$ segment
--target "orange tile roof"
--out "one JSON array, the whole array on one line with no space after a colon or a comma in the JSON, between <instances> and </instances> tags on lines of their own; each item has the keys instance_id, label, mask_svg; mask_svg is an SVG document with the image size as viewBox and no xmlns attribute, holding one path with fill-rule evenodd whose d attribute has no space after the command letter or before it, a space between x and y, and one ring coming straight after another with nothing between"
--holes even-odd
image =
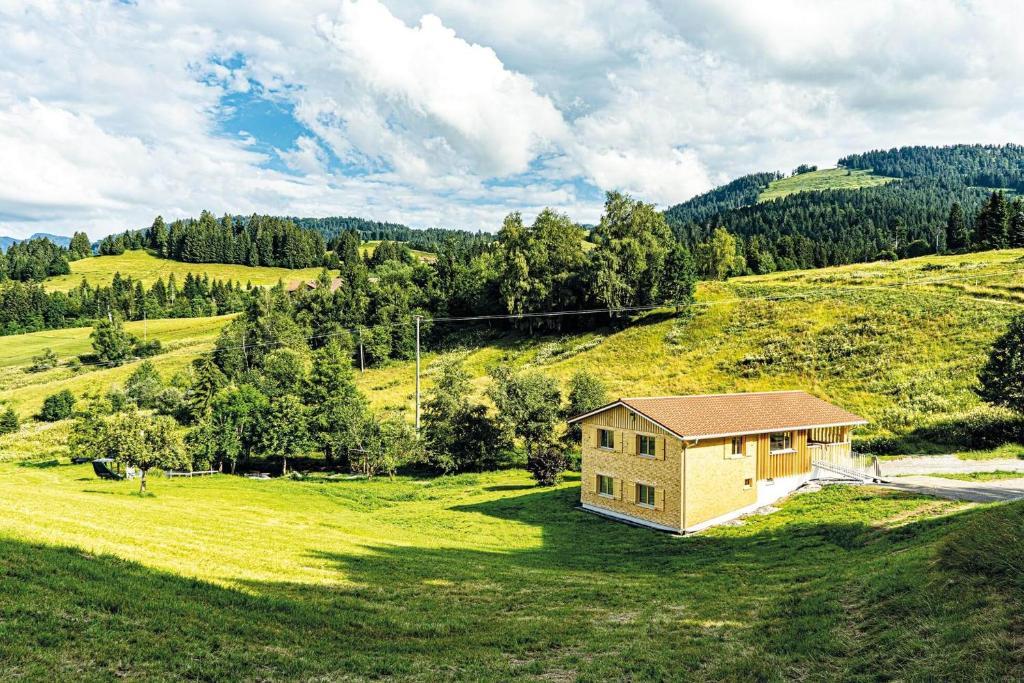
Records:
<instances>
[{"instance_id":1,"label":"orange tile roof","mask_svg":"<svg viewBox=\"0 0 1024 683\"><path fill-rule=\"evenodd\" d=\"M791 429L866 424L863 418L802 391L780 391L707 395L625 398L571 420L575 421L619 405L623 405L643 415L684 439L693 439L767 432Z\"/></svg>"}]
</instances>

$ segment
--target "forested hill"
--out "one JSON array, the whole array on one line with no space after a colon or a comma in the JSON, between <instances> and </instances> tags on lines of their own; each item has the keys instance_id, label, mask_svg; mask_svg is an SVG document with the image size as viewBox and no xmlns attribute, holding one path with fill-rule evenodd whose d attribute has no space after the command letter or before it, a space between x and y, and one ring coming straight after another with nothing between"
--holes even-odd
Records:
<instances>
[{"instance_id":1,"label":"forested hill","mask_svg":"<svg viewBox=\"0 0 1024 683\"><path fill-rule=\"evenodd\" d=\"M847 156L837 162L851 177L859 173L883 182L881 177L899 179L879 186L846 188L841 186L842 171L813 171L805 175L809 189L815 176L829 172L837 180L835 189L810 189L766 201L762 194L780 175L769 173L752 174L668 209L664 214L676 235L692 248L708 241L716 228L723 227L739 239L749 267L756 271L829 266L886 257L905 256L946 250L945 230L953 203L959 204L971 230L973 219L993 190L1024 188L1024 145L960 145L945 147L909 147Z\"/></svg>"},{"instance_id":2,"label":"forested hill","mask_svg":"<svg viewBox=\"0 0 1024 683\"><path fill-rule=\"evenodd\" d=\"M949 182L988 188L1000 188L1024 191L1024 145L957 145L945 147L932 147L918 146L878 150L846 156L838 161L839 166L850 169L871 169L874 173L892 177L903 178L927 177L940 178Z\"/></svg>"},{"instance_id":3,"label":"forested hill","mask_svg":"<svg viewBox=\"0 0 1024 683\"><path fill-rule=\"evenodd\" d=\"M765 172L742 176L730 182L668 209L665 215L670 224L703 223L724 211L755 204L760 194L775 180L781 179L783 175L778 172Z\"/></svg>"}]
</instances>

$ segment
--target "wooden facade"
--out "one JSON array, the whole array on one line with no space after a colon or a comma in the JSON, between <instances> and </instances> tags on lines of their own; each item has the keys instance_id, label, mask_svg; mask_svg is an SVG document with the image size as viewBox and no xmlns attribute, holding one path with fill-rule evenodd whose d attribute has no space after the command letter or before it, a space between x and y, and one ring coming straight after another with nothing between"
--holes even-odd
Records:
<instances>
[{"instance_id":1,"label":"wooden facade","mask_svg":"<svg viewBox=\"0 0 1024 683\"><path fill-rule=\"evenodd\" d=\"M758 434L757 465L757 480L765 480L791 476L811 471L811 460L810 453L807 447L808 430L795 430L790 432L792 436L792 447L788 452L772 453L770 449L770 434Z\"/></svg>"},{"instance_id":2,"label":"wooden facade","mask_svg":"<svg viewBox=\"0 0 1024 683\"><path fill-rule=\"evenodd\" d=\"M771 452L772 433L747 433L737 437L709 435L705 438L686 439L625 405L617 404L579 418L582 434L581 505L586 509L665 530L688 532L719 522L740 511L751 510L795 489L812 475L812 461L841 450L849 454L849 426L808 429L782 429L774 434L789 433L789 442L776 439L777 452ZM637 498L640 490L653 497L647 502Z\"/></svg>"}]
</instances>

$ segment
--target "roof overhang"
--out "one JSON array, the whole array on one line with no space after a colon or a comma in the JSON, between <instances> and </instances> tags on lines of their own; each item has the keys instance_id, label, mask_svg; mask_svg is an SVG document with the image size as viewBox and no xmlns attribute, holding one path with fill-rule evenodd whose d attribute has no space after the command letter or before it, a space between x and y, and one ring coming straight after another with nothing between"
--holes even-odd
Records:
<instances>
[{"instance_id":1,"label":"roof overhang","mask_svg":"<svg viewBox=\"0 0 1024 683\"><path fill-rule=\"evenodd\" d=\"M859 420L792 426L774 426L769 428L746 430L735 432L688 435L681 434L632 406L620 399L588 412L568 419L566 423L574 423L616 407L621 406L634 413L649 420L668 432L685 441L698 441L704 439L721 438L771 433L782 431L803 430L865 425L869 422L863 419Z\"/></svg>"}]
</instances>

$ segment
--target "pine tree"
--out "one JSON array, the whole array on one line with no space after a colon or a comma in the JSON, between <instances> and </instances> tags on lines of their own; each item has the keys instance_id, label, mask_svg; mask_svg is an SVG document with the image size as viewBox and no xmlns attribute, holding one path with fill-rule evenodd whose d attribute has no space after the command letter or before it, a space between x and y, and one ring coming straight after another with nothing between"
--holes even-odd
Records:
<instances>
[{"instance_id":1,"label":"pine tree","mask_svg":"<svg viewBox=\"0 0 1024 683\"><path fill-rule=\"evenodd\" d=\"M150 248L154 249L159 256L167 256L168 232L162 216L158 215L150 228L148 235L149 244Z\"/></svg>"},{"instance_id":2,"label":"pine tree","mask_svg":"<svg viewBox=\"0 0 1024 683\"><path fill-rule=\"evenodd\" d=\"M947 247L948 251L958 251L966 249L970 246L970 235L966 225L962 209L958 202L954 202L950 209L946 227Z\"/></svg>"},{"instance_id":3,"label":"pine tree","mask_svg":"<svg viewBox=\"0 0 1024 683\"><path fill-rule=\"evenodd\" d=\"M1009 246L1016 248L1024 247L1024 200L1017 199L1011 204L1010 211L1010 217L1008 223L1008 238Z\"/></svg>"},{"instance_id":4,"label":"pine tree","mask_svg":"<svg viewBox=\"0 0 1024 683\"><path fill-rule=\"evenodd\" d=\"M980 211L976 220L976 241L982 249L1003 249L1008 245L1008 211L1004 194L1000 191L994 191Z\"/></svg>"}]
</instances>

